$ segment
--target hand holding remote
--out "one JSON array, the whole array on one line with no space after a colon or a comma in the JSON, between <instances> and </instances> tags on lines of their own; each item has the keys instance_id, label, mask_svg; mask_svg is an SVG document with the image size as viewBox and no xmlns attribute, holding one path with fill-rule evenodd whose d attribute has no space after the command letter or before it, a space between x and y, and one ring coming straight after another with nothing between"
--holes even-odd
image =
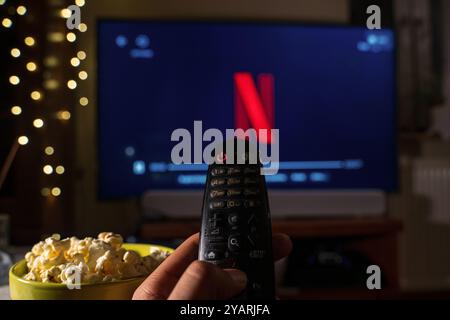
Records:
<instances>
[{"instance_id":1,"label":"hand holding remote","mask_svg":"<svg viewBox=\"0 0 450 320\"><path fill-rule=\"evenodd\" d=\"M235 270L223 270L219 267L213 264L199 261L197 259L199 244L199 233L190 237L171 254L141 285L134 293L133 299L146 300L163 300L167 299L184 300L227 299L231 299L240 293L244 289L245 285L239 281L239 271ZM291 252L292 244L288 236L281 234L274 234L272 239L274 256L275 261L285 257Z\"/></svg>"}]
</instances>

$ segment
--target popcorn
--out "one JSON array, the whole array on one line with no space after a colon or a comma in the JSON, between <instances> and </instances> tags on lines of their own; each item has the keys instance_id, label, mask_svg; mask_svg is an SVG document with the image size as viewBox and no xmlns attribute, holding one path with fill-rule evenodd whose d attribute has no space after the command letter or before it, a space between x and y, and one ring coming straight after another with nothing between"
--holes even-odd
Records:
<instances>
[{"instance_id":1,"label":"popcorn","mask_svg":"<svg viewBox=\"0 0 450 320\"><path fill-rule=\"evenodd\" d=\"M61 269L55 266L52 266L50 269L46 270L41 273L41 281L44 282L58 282L57 280L61 273Z\"/></svg>"},{"instance_id":2,"label":"popcorn","mask_svg":"<svg viewBox=\"0 0 450 320\"><path fill-rule=\"evenodd\" d=\"M110 232L101 232L96 239L89 237L81 240L75 237L62 239L56 234L34 245L31 251L24 256L27 262L28 272L23 278L27 280L51 283L68 283L75 272L80 274L82 283L93 283L106 282L137 277L146 276L155 270L167 257L170 253L153 248L148 256L141 257L136 252L127 250L122 247L123 239L121 235Z\"/></svg>"},{"instance_id":3,"label":"popcorn","mask_svg":"<svg viewBox=\"0 0 450 320\"><path fill-rule=\"evenodd\" d=\"M110 232L103 232L98 235L98 239L99 239L106 243L110 244L113 248L118 249L122 246L123 242L123 240L122 236L118 234L114 234Z\"/></svg>"}]
</instances>

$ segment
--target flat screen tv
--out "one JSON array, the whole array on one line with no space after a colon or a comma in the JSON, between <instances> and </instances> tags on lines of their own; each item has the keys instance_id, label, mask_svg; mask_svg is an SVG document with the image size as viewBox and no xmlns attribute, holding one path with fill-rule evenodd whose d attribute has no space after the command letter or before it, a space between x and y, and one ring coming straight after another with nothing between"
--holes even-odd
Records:
<instances>
[{"instance_id":1,"label":"flat screen tv","mask_svg":"<svg viewBox=\"0 0 450 320\"><path fill-rule=\"evenodd\" d=\"M274 211L290 215L303 212L313 214L382 212L382 194L395 190L397 184L396 133L395 123L396 105L395 44L393 30L369 30L361 27L313 25L265 22L233 22L99 20L98 27L98 169L100 199L115 199L145 196L147 205L159 212L171 212L175 197L186 215L200 213L201 196L206 174L206 164L173 165L170 153L176 142L171 141L171 133L178 128L193 130L194 121L202 121L203 129L216 128L223 130L237 127L236 77L243 74L251 78L259 95L270 94L271 120L280 133L279 170L276 175L266 176ZM269 91L261 86L263 77L269 80ZM339 203L346 202L347 207L339 207L332 199ZM330 201L323 209L324 196ZM352 207L350 199L359 204Z\"/></svg>"}]
</instances>

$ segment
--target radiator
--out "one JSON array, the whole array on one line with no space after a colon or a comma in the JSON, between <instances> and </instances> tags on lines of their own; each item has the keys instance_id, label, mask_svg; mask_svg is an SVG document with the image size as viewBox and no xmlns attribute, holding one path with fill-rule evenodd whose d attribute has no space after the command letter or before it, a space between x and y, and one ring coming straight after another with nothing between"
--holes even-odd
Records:
<instances>
[{"instance_id":1,"label":"radiator","mask_svg":"<svg viewBox=\"0 0 450 320\"><path fill-rule=\"evenodd\" d=\"M429 208L428 213L430 222L449 224L450 226L450 160L446 159L418 159L413 162L412 182L413 192L417 195L425 197L428 203Z\"/></svg>"}]
</instances>

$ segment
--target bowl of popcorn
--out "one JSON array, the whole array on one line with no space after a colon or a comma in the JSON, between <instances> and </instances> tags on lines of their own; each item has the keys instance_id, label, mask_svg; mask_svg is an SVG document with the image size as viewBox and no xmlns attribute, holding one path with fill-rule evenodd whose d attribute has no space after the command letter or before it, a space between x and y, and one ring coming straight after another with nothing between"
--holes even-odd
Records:
<instances>
[{"instance_id":1,"label":"bowl of popcorn","mask_svg":"<svg viewBox=\"0 0 450 320\"><path fill-rule=\"evenodd\" d=\"M122 300L131 299L135 290L143 281L152 272L169 256L173 249L156 245L123 243L122 236L110 232L102 232L95 238L88 237L81 240L75 237L62 239L56 234L34 245L31 251L26 254L25 259L12 266L9 273L10 297L14 300L58 300L62 299L99 300Z\"/></svg>"}]
</instances>

